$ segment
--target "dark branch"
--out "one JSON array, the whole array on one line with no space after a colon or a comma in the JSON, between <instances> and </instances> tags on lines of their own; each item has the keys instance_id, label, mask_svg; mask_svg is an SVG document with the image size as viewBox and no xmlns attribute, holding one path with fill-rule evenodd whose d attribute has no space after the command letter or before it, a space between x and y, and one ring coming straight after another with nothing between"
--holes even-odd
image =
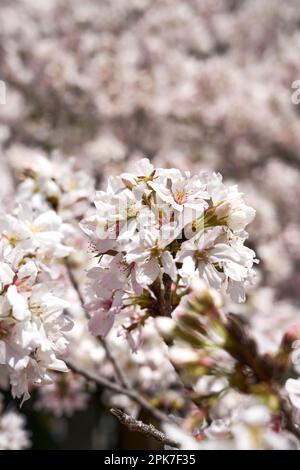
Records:
<instances>
[{"instance_id":1,"label":"dark branch","mask_svg":"<svg viewBox=\"0 0 300 470\"><path fill-rule=\"evenodd\" d=\"M94 382L101 387L106 388L117 393L124 394L130 398L138 404L157 420L163 422L174 422L176 421L169 417L164 413L157 409L153 406L137 392L131 389L127 389L116 383L112 382L105 378L100 376L92 371L89 371L79 366L74 364L73 361L67 360L69 361L65 361L68 367L74 372L81 375L87 379Z\"/></svg>"},{"instance_id":2,"label":"dark branch","mask_svg":"<svg viewBox=\"0 0 300 470\"><path fill-rule=\"evenodd\" d=\"M158 441L166 445L177 448L179 447L179 443L168 438L164 433L160 431L151 424L146 424L139 420L135 419L129 415L118 409L113 409L113 407L110 411L119 421L122 424L127 427L129 431L136 432L143 434L148 437L152 437Z\"/></svg>"}]
</instances>

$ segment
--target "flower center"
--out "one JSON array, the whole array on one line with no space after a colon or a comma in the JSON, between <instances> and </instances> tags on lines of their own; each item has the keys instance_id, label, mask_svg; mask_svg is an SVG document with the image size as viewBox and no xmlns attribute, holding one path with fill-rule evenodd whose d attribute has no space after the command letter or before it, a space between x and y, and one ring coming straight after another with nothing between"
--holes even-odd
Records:
<instances>
[{"instance_id":1,"label":"flower center","mask_svg":"<svg viewBox=\"0 0 300 470\"><path fill-rule=\"evenodd\" d=\"M154 246L151 250L151 258L156 258L160 256L162 251L158 246Z\"/></svg>"},{"instance_id":2,"label":"flower center","mask_svg":"<svg viewBox=\"0 0 300 470\"><path fill-rule=\"evenodd\" d=\"M187 200L187 194L185 190L183 189L178 189L174 191L173 196L176 203L182 205L180 204L184 204Z\"/></svg>"},{"instance_id":3,"label":"flower center","mask_svg":"<svg viewBox=\"0 0 300 470\"><path fill-rule=\"evenodd\" d=\"M139 210L137 205L135 203L130 203L126 209L126 213L128 218L134 217L138 214Z\"/></svg>"},{"instance_id":4,"label":"flower center","mask_svg":"<svg viewBox=\"0 0 300 470\"><path fill-rule=\"evenodd\" d=\"M7 240L10 245L15 246L16 246L18 239L14 235L2 234L3 237Z\"/></svg>"},{"instance_id":5,"label":"flower center","mask_svg":"<svg viewBox=\"0 0 300 470\"><path fill-rule=\"evenodd\" d=\"M195 255L195 258L196 256L197 260L202 261L206 259L207 259L207 254L206 252L202 250L198 250Z\"/></svg>"}]
</instances>

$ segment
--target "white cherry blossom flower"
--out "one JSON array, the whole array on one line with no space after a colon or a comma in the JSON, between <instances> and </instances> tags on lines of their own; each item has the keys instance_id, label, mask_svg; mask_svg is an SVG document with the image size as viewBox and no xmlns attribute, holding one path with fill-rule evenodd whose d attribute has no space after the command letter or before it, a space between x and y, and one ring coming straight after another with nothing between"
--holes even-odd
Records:
<instances>
[{"instance_id":1,"label":"white cherry blossom flower","mask_svg":"<svg viewBox=\"0 0 300 470\"><path fill-rule=\"evenodd\" d=\"M177 261L182 261L182 267L179 272L182 277L188 280L192 280L195 275L203 279L212 287L217 290L220 290L221 286L226 281L243 282L248 276L248 269L243 263L238 250L226 242L225 233L222 227L215 227L199 237L196 237L183 243L180 250L177 255Z\"/></svg>"},{"instance_id":2,"label":"white cherry blossom flower","mask_svg":"<svg viewBox=\"0 0 300 470\"><path fill-rule=\"evenodd\" d=\"M166 246L170 244L173 240L173 237L168 238L168 232L169 227L165 226L163 231L155 230L148 230L141 232L136 243L133 239L132 248L128 252L126 256L126 260L129 264L133 262L136 266L135 270L137 282L141 284L144 287L154 282L158 276L162 269L165 273L169 275L172 280L175 281L177 276L177 270L175 261L170 252L165 251ZM164 232L167 232L166 236L164 238Z\"/></svg>"},{"instance_id":3,"label":"white cherry blossom flower","mask_svg":"<svg viewBox=\"0 0 300 470\"><path fill-rule=\"evenodd\" d=\"M185 209L190 209L191 213L193 211L195 216L199 216L207 206L206 199L209 199L209 196L201 182L197 176L191 177L188 175L172 179L166 175L164 178L160 178L158 182L154 181L149 181L149 186L154 190L161 200L171 205L171 207L180 212L181 212Z\"/></svg>"}]
</instances>

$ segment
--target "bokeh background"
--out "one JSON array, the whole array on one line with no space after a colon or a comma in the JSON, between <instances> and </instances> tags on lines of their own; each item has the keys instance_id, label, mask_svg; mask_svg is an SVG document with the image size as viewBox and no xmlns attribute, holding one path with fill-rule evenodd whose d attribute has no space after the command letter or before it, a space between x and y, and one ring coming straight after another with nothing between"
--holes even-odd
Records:
<instances>
[{"instance_id":1,"label":"bokeh background","mask_svg":"<svg viewBox=\"0 0 300 470\"><path fill-rule=\"evenodd\" d=\"M257 209L257 218L250 228L250 246L256 250L260 261L257 284L249 293L247 303L241 307L233 306L250 324L262 350L274 350L289 325L300 325L299 299L300 283L300 104L292 103L292 83L300 78L300 4L297 0L128 0L0 0L0 79L6 83L6 103L0 105L0 198L8 199L15 188L10 166L23 159L31 160L58 150L64 159L75 157L77 166L93 175L99 188L108 175L120 173L140 157L147 156L158 165L196 172L203 169L220 171L228 182L236 182L245 193L247 202ZM24 404L23 410L33 431L35 448L122 448L154 446L148 442L137 443L138 437L123 431L105 409L100 413L96 393L86 409L67 419L37 412L31 402Z\"/></svg>"}]
</instances>

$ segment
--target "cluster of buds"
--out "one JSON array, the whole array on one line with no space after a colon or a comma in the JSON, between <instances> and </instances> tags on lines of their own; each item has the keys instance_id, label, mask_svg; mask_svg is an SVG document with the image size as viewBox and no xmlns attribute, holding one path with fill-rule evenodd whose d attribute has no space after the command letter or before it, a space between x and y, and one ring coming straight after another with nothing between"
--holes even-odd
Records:
<instances>
[{"instance_id":1,"label":"cluster of buds","mask_svg":"<svg viewBox=\"0 0 300 470\"><path fill-rule=\"evenodd\" d=\"M237 430L241 429L247 442L241 444L242 448L252 448L249 440L254 433L256 440L254 448L288 448L296 443L287 443L291 437L290 433L293 429L286 415L288 405L284 385L286 378L295 375L295 370L291 358L292 344L295 344L296 332L291 330L284 336L279 350L273 355L267 354L263 355L259 354L256 343L250 335L246 324L239 316L223 313L221 298L217 292L210 289L201 281L192 283L190 292L173 313L172 319L158 318L156 322L160 332L169 346L170 360L181 377L189 393L190 398L196 407L185 422L185 428L201 441L215 439L219 440L224 448L232 445L232 441L237 438ZM292 403L297 401L299 394L298 381L289 378L286 385ZM266 441L267 433L271 439Z\"/></svg>"}]
</instances>

